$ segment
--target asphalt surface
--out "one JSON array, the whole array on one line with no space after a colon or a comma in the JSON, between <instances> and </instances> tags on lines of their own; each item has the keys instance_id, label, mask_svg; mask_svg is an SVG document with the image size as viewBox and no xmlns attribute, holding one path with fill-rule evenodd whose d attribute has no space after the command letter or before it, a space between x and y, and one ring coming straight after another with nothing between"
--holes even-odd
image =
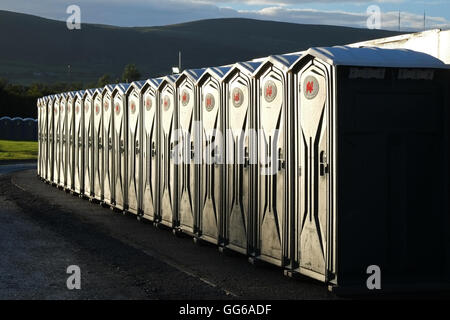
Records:
<instances>
[{"instance_id":1,"label":"asphalt surface","mask_svg":"<svg viewBox=\"0 0 450 320\"><path fill-rule=\"evenodd\" d=\"M265 264L256 266L249 264L243 255L221 254L215 246L194 244L191 238L174 236L170 231L156 228L148 223L138 222L133 215L125 216L73 196L44 183L37 178L35 169L22 171L33 164L0 166L0 299L335 299L334 295L328 292L324 284L306 278L294 279L284 277L281 269ZM65 283L69 275L65 271L69 265L78 265L81 270L81 290L68 290Z\"/></svg>"}]
</instances>

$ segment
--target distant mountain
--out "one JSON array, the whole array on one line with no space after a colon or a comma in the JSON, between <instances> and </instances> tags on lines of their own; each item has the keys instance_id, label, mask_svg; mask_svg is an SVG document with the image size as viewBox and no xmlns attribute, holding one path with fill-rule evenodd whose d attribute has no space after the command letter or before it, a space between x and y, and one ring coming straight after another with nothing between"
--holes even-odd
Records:
<instances>
[{"instance_id":1,"label":"distant mountain","mask_svg":"<svg viewBox=\"0 0 450 320\"><path fill-rule=\"evenodd\" d=\"M331 46L396 35L397 32L319 25L308 25L246 19L212 19L159 27L119 27L90 24L83 24L81 30L67 30L65 22L0 10L0 77L7 78L9 82L27 84L34 82L67 82L72 81L89 82L96 81L102 74L109 73L115 78L119 77L125 65L129 63L136 63L144 78L153 77L169 73L172 66L178 65L178 51L182 51L183 68L203 67L227 64L273 54L301 51L312 46Z\"/></svg>"}]
</instances>

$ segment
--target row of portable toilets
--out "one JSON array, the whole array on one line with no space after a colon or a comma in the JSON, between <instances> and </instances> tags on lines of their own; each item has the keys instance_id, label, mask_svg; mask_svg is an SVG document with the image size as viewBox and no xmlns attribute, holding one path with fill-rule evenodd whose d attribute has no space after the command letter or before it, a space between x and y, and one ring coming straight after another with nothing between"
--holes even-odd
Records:
<instances>
[{"instance_id":1,"label":"row of portable toilets","mask_svg":"<svg viewBox=\"0 0 450 320\"><path fill-rule=\"evenodd\" d=\"M39 151L38 174L42 179L76 194L193 236L198 241L206 241L248 256L251 261L264 261L280 266L290 275L302 274L322 281L334 288L365 287L374 265L380 268L383 289L423 285L446 286L450 281L449 178L448 136L450 74L448 66L437 59L419 52L397 49L330 47L310 49L304 52L276 56L220 67L186 70L179 74L125 84L108 85L102 88L52 95L38 99L39 121Z\"/></svg>"},{"instance_id":2,"label":"row of portable toilets","mask_svg":"<svg viewBox=\"0 0 450 320\"><path fill-rule=\"evenodd\" d=\"M37 119L16 117L12 118L7 116L2 116L4 117L0 117L0 140L28 141L37 141L38 135L38 123Z\"/></svg>"}]
</instances>

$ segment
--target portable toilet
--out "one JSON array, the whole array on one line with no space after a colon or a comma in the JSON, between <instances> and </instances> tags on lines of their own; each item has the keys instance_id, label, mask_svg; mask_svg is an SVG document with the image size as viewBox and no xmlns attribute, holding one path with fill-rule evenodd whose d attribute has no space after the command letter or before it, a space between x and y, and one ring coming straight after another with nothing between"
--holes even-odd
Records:
<instances>
[{"instance_id":1,"label":"portable toilet","mask_svg":"<svg viewBox=\"0 0 450 320\"><path fill-rule=\"evenodd\" d=\"M68 92L66 100L67 128L67 132L66 136L67 144L66 160L65 160L67 168L66 173L66 191L74 191L74 185L75 163L75 96L75 92Z\"/></svg>"},{"instance_id":2,"label":"portable toilet","mask_svg":"<svg viewBox=\"0 0 450 320\"><path fill-rule=\"evenodd\" d=\"M75 92L74 107L75 112L74 117L74 180L74 192L82 198L84 191L84 136L84 112L83 97L85 93L85 90Z\"/></svg>"},{"instance_id":3,"label":"portable toilet","mask_svg":"<svg viewBox=\"0 0 450 320\"><path fill-rule=\"evenodd\" d=\"M14 117L11 119L12 127L11 125L12 130L12 134L10 138L7 139L9 140L20 141L24 140L23 133L23 119L20 117Z\"/></svg>"},{"instance_id":4,"label":"portable toilet","mask_svg":"<svg viewBox=\"0 0 450 320\"><path fill-rule=\"evenodd\" d=\"M83 124L84 136L84 195L90 199L94 198L93 197L93 186L94 164L93 148L94 140L94 124L93 99L93 95L96 89L89 89L84 92L83 98L84 114L84 126Z\"/></svg>"},{"instance_id":5,"label":"portable toilet","mask_svg":"<svg viewBox=\"0 0 450 320\"><path fill-rule=\"evenodd\" d=\"M113 116L114 138L114 150L115 160L113 180L114 184L114 207L120 210L126 210L127 188L126 178L127 176L127 123L126 119L127 113L127 106L126 95L129 85L128 83L122 83L115 86L112 92L112 98L114 109Z\"/></svg>"},{"instance_id":6,"label":"portable toilet","mask_svg":"<svg viewBox=\"0 0 450 320\"><path fill-rule=\"evenodd\" d=\"M156 79L151 79L147 80L141 90L142 94L142 102L143 106L142 111L142 165L142 193L141 200L142 216L146 219L155 221L157 213L158 192L157 181L158 170L157 165L158 124L157 119L157 89L162 80L161 78Z\"/></svg>"},{"instance_id":7,"label":"portable toilet","mask_svg":"<svg viewBox=\"0 0 450 320\"><path fill-rule=\"evenodd\" d=\"M41 150L42 146L41 127L41 123L42 119L41 114L41 98L38 98L36 102L38 119L38 149L37 168L37 176L41 178L41 157L42 155ZM2 129L1 119L0 117L0 133Z\"/></svg>"},{"instance_id":8,"label":"portable toilet","mask_svg":"<svg viewBox=\"0 0 450 320\"><path fill-rule=\"evenodd\" d=\"M54 175L53 166L54 168L54 112L53 112L55 96L53 95L48 96L47 109L47 115L48 119L47 123L48 141L48 146L47 169L47 182L53 183Z\"/></svg>"},{"instance_id":9,"label":"portable toilet","mask_svg":"<svg viewBox=\"0 0 450 320\"><path fill-rule=\"evenodd\" d=\"M288 103L291 95L287 70L301 55L295 54L272 56L265 59L254 73L255 83L255 110L254 125L258 136L257 153L257 164L255 169L254 186L255 207L253 209L256 216L252 225L253 229L252 250L250 260L259 259L280 266L286 265L289 251L289 234L288 217L290 200L289 167L290 138L289 131L289 114Z\"/></svg>"},{"instance_id":10,"label":"portable toilet","mask_svg":"<svg viewBox=\"0 0 450 320\"><path fill-rule=\"evenodd\" d=\"M102 183L103 191L103 203L112 207L114 200L114 137L114 126L112 108L112 92L115 86L116 85L106 85L102 91L103 112L102 116L103 128L103 179Z\"/></svg>"},{"instance_id":11,"label":"portable toilet","mask_svg":"<svg viewBox=\"0 0 450 320\"><path fill-rule=\"evenodd\" d=\"M140 214L141 209L140 202L140 197L142 186L142 150L145 146L141 144L142 142L142 111L141 113L142 107L141 90L146 81L136 81L131 83L126 92L127 106L127 117L128 129L127 135L128 157L127 161L128 167L126 180L128 193L127 198L128 211L135 214Z\"/></svg>"},{"instance_id":12,"label":"portable toilet","mask_svg":"<svg viewBox=\"0 0 450 320\"><path fill-rule=\"evenodd\" d=\"M23 121L23 140L26 141L36 141L37 135L37 119L29 118L24 118Z\"/></svg>"},{"instance_id":13,"label":"portable toilet","mask_svg":"<svg viewBox=\"0 0 450 320\"><path fill-rule=\"evenodd\" d=\"M48 155L48 109L47 111L48 98L49 97L45 96L41 98L42 118L42 145L41 168L41 176L44 181L47 181L47 171L48 165L47 167Z\"/></svg>"},{"instance_id":14,"label":"portable toilet","mask_svg":"<svg viewBox=\"0 0 450 320\"><path fill-rule=\"evenodd\" d=\"M67 97L68 97L67 93L62 93L60 98L59 107L59 115L60 137L60 161L59 186L61 188L65 188L67 184L67 147L68 143L67 138Z\"/></svg>"},{"instance_id":15,"label":"portable toilet","mask_svg":"<svg viewBox=\"0 0 450 320\"><path fill-rule=\"evenodd\" d=\"M196 188L195 161L194 157L195 129L195 112L198 100L196 83L203 73L205 72L206 68L201 69L192 69L183 71L175 83L176 91L176 116L175 116L178 135L178 143L177 148L179 155L179 164L176 166L178 179L177 186L178 226L179 230L188 234L194 235L194 227L196 218L195 209L197 193Z\"/></svg>"},{"instance_id":16,"label":"portable toilet","mask_svg":"<svg viewBox=\"0 0 450 320\"><path fill-rule=\"evenodd\" d=\"M367 289L369 273L381 272L381 289L416 287L425 283L448 288L450 264L449 217L449 140L450 70L439 60L423 53L400 49L334 47L330 48L312 48L292 66L294 95L292 119L295 139L293 152L297 163L294 174L295 179L294 236L293 251L294 271L326 282L335 288L352 287Z\"/></svg>"},{"instance_id":17,"label":"portable toilet","mask_svg":"<svg viewBox=\"0 0 450 320\"><path fill-rule=\"evenodd\" d=\"M262 62L237 62L223 78L223 87L224 97L223 102L225 129L223 133L226 145L224 183L225 188L222 239L221 246L245 254L250 252L249 247L252 243L251 239L252 235L251 228L254 216L253 211L254 190L252 165L256 164L256 159L251 159L251 155L255 155L256 149L250 150L258 142L253 125L255 109L253 96L256 91L253 82L253 74Z\"/></svg>"},{"instance_id":18,"label":"portable toilet","mask_svg":"<svg viewBox=\"0 0 450 320\"><path fill-rule=\"evenodd\" d=\"M98 201L102 201L103 199L103 152L104 154L103 147L103 126L102 89L95 89L95 90L92 96L93 104L93 172L93 197Z\"/></svg>"},{"instance_id":19,"label":"portable toilet","mask_svg":"<svg viewBox=\"0 0 450 320\"><path fill-rule=\"evenodd\" d=\"M57 187L59 185L60 163L61 149L60 128L60 104L61 94L56 94L55 97L53 107L54 132L54 154L53 177L53 181Z\"/></svg>"},{"instance_id":20,"label":"portable toilet","mask_svg":"<svg viewBox=\"0 0 450 320\"><path fill-rule=\"evenodd\" d=\"M199 79L196 84L198 88L198 100L196 121L199 121L201 129L197 131L198 136L197 140L199 152L195 153L197 164L197 185L196 190L198 194L197 204L196 238L218 244L222 228L223 210L223 199L224 191L223 182L224 156L223 125L224 125L223 118L224 113L222 100L223 98L221 81L231 68L228 65L223 67L218 67L208 68Z\"/></svg>"},{"instance_id":21,"label":"portable toilet","mask_svg":"<svg viewBox=\"0 0 450 320\"><path fill-rule=\"evenodd\" d=\"M175 112L176 94L175 87L175 82L179 75L170 75L163 78L158 88L159 106L157 117L159 125L159 143L157 144L158 150L158 165L159 171L158 186L159 190L158 213L159 213L158 222L169 227L176 227L177 215L177 200L176 192L177 178L176 161L174 153L175 143L175 139L174 135L176 131Z\"/></svg>"}]
</instances>

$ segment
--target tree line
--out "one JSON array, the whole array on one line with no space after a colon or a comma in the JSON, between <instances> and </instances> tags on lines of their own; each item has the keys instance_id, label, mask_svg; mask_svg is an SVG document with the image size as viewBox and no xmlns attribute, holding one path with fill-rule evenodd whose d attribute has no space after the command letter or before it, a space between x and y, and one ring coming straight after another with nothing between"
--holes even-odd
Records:
<instances>
[{"instance_id":1,"label":"tree line","mask_svg":"<svg viewBox=\"0 0 450 320\"><path fill-rule=\"evenodd\" d=\"M124 69L121 78L114 78L109 74L102 75L97 81L84 84L80 82L46 84L44 83L34 83L28 86L17 84L9 83L7 79L0 78L0 117L4 116L29 118L37 118L36 102L38 98L48 95L91 88L99 88L111 83L128 82L136 81L141 79L141 74L135 64L127 64Z\"/></svg>"}]
</instances>

